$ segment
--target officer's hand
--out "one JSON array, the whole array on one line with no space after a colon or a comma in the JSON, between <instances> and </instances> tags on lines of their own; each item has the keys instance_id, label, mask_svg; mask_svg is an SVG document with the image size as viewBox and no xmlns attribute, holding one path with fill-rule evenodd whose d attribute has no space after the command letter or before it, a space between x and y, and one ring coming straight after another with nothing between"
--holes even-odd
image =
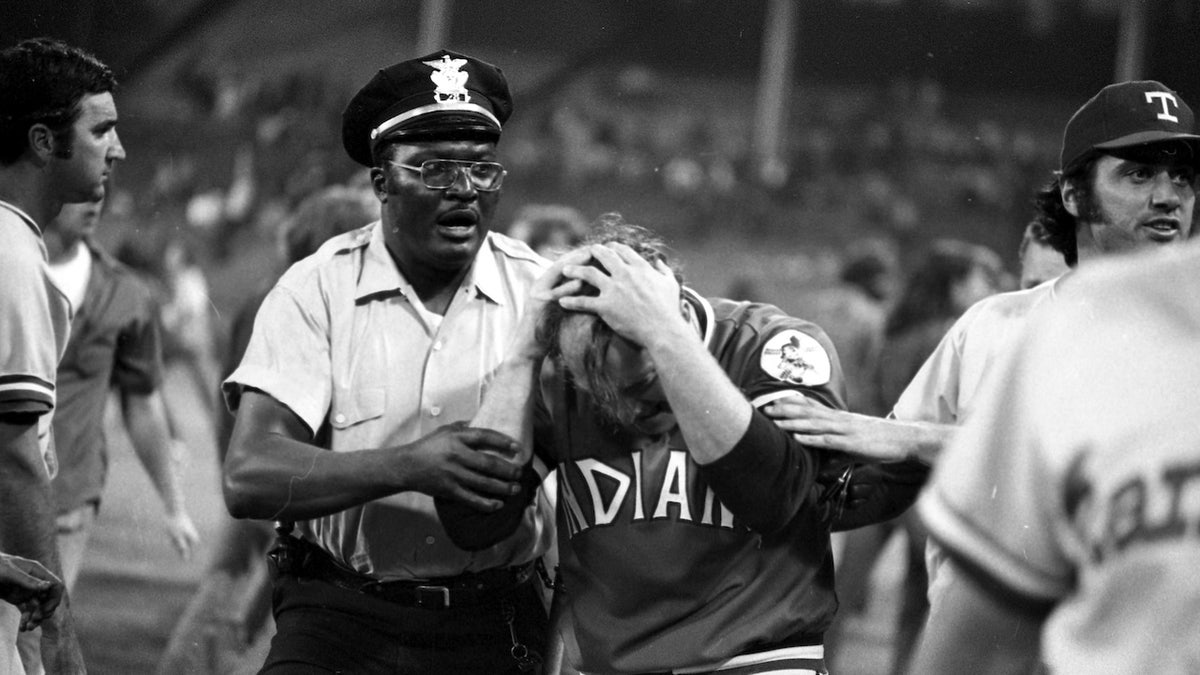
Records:
<instances>
[{"instance_id":1,"label":"officer's hand","mask_svg":"<svg viewBox=\"0 0 1200 675\"><path fill-rule=\"evenodd\" d=\"M520 452L519 444L508 436L493 430L468 427L465 422L457 422L440 428L433 433L411 444L398 448L396 457L406 478L408 489L466 504L482 511L494 511L502 507L502 499L518 492L522 466L516 460Z\"/></svg>"}]
</instances>

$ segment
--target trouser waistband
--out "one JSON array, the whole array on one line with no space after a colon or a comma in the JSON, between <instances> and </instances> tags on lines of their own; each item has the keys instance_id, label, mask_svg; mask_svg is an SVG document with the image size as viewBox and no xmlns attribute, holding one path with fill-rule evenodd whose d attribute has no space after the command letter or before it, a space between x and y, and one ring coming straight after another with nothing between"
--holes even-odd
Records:
<instances>
[{"instance_id":1,"label":"trouser waistband","mask_svg":"<svg viewBox=\"0 0 1200 675\"><path fill-rule=\"evenodd\" d=\"M383 581L343 567L321 548L304 540L286 535L281 537L269 555L277 573L327 582L335 586L405 606L429 609L444 609L477 606L491 602L511 593L531 578L534 570L532 563L432 579Z\"/></svg>"}]
</instances>

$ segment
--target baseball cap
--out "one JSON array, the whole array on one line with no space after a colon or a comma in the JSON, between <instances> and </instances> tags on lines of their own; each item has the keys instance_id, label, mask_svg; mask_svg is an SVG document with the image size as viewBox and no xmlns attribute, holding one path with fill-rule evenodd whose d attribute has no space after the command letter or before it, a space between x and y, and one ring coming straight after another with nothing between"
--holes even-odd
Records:
<instances>
[{"instance_id":1,"label":"baseball cap","mask_svg":"<svg viewBox=\"0 0 1200 675\"><path fill-rule=\"evenodd\" d=\"M1192 149L1192 158L1200 158L1200 136L1195 135L1193 112L1179 94L1157 81L1143 80L1110 84L1102 89L1073 114L1065 129L1060 157L1060 169L1065 173L1091 150L1114 150L1152 143L1175 140L1183 141Z\"/></svg>"},{"instance_id":2,"label":"baseball cap","mask_svg":"<svg viewBox=\"0 0 1200 675\"><path fill-rule=\"evenodd\" d=\"M378 71L373 78L354 95L343 113L342 135L343 145L350 157L360 164L372 166L372 151L382 140L399 137L414 140L452 140L464 137L498 141L504 123L512 113L512 101L507 82L500 68L472 57L446 50L440 50L429 55L401 62Z\"/></svg>"}]
</instances>

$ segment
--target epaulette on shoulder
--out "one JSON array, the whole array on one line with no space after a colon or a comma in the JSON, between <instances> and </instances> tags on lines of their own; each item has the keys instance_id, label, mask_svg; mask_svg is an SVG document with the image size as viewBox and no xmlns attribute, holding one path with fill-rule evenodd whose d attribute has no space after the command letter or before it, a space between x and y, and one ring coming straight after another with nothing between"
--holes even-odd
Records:
<instances>
[{"instance_id":1,"label":"epaulette on shoulder","mask_svg":"<svg viewBox=\"0 0 1200 675\"><path fill-rule=\"evenodd\" d=\"M535 252L524 242L504 234L496 232L490 232L489 237L495 248L506 255L510 257L534 263L540 266L545 266L549 264L547 260Z\"/></svg>"},{"instance_id":2,"label":"epaulette on shoulder","mask_svg":"<svg viewBox=\"0 0 1200 675\"><path fill-rule=\"evenodd\" d=\"M333 236L319 247L316 254L322 258L328 258L366 247L370 243L375 226L380 222L375 221L362 227Z\"/></svg>"}]
</instances>

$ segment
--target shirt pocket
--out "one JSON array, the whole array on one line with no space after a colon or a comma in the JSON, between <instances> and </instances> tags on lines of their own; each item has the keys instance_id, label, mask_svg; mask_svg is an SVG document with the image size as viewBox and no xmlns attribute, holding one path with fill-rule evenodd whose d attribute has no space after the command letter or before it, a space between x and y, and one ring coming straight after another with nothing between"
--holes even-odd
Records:
<instances>
[{"instance_id":1,"label":"shirt pocket","mask_svg":"<svg viewBox=\"0 0 1200 675\"><path fill-rule=\"evenodd\" d=\"M344 430L374 419L380 418L383 414L385 409L385 387L362 387L354 390L337 402L330 417L330 425L337 430Z\"/></svg>"}]
</instances>

